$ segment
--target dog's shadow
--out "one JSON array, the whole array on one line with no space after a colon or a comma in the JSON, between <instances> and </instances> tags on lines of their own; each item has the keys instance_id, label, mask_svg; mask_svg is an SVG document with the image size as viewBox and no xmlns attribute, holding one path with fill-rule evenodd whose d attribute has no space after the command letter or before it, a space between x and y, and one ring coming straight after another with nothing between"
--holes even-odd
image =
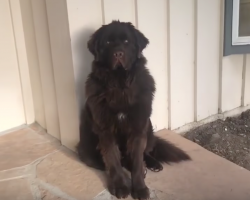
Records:
<instances>
[{"instance_id":1,"label":"dog's shadow","mask_svg":"<svg viewBox=\"0 0 250 200\"><path fill-rule=\"evenodd\" d=\"M91 64L93 60L93 56L89 51L87 47L87 43L90 38L90 37L94 32L96 30L90 29L86 29L86 28L77 32L74 36L76 38L73 42L74 42L73 46L75 46L75 49L73 57L74 61L74 70L75 78L76 90L77 98L79 109L79 114L85 103L85 98L86 100L85 93L85 83L87 79L88 75L91 71Z\"/></svg>"},{"instance_id":2,"label":"dog's shadow","mask_svg":"<svg viewBox=\"0 0 250 200\"><path fill-rule=\"evenodd\" d=\"M74 41L71 41L75 43L73 45L75 49L73 57L74 61L74 72L75 76L76 92L78 104L78 110L79 116L80 118L80 113L82 109L84 106L86 98L85 93L85 84L88 76L91 71L91 64L94 58L92 54L89 51L87 47L88 40L89 40L91 35L93 34L95 30L93 29L88 29L84 28L76 33L77 34L73 36L76 38ZM108 183L107 182L107 177L105 173L101 171L93 169L92 169L100 179L105 187L107 187ZM76 154L73 153L74 157L79 161L77 162L81 162Z\"/></svg>"}]
</instances>

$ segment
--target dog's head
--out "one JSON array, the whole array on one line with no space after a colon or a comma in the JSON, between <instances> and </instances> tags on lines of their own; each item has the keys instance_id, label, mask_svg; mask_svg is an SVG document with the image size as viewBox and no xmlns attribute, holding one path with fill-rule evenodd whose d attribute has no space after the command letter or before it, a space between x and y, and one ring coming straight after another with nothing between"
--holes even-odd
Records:
<instances>
[{"instance_id":1,"label":"dog's head","mask_svg":"<svg viewBox=\"0 0 250 200\"><path fill-rule=\"evenodd\" d=\"M121 22L117 21L114 21L108 25L104 25L95 32L92 36L88 43L88 48L90 52L94 55L96 61L103 63L104 66L109 68L113 70L120 68L127 70L129 70L133 64L137 59L141 57L143 49L146 47L149 42L147 38L138 30L130 23Z\"/></svg>"}]
</instances>

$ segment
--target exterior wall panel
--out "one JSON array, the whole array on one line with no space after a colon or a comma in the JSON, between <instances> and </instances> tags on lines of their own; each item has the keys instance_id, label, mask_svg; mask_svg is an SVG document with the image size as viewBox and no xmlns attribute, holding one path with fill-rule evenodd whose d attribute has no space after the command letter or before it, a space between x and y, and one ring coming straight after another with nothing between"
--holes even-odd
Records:
<instances>
[{"instance_id":1,"label":"exterior wall panel","mask_svg":"<svg viewBox=\"0 0 250 200\"><path fill-rule=\"evenodd\" d=\"M114 0L102 0L103 6L104 23L106 24L111 22L113 20L128 21L132 22L134 25L135 21L135 0L118 0L120 1Z\"/></svg>"},{"instance_id":2,"label":"exterior wall panel","mask_svg":"<svg viewBox=\"0 0 250 200\"><path fill-rule=\"evenodd\" d=\"M203 0L198 0L197 11L197 81L196 85L197 89L197 122L210 116L218 113L219 84L219 78L220 40L220 1L216 0L209 0L211 1ZM211 16L211 9L214 12Z\"/></svg>"},{"instance_id":3,"label":"exterior wall panel","mask_svg":"<svg viewBox=\"0 0 250 200\"><path fill-rule=\"evenodd\" d=\"M195 42L194 33L194 0L170 0L170 45L170 79L171 79L170 83L171 91L170 95L171 101L171 129L174 129L186 124L194 121L194 57L195 50L194 46Z\"/></svg>"},{"instance_id":4,"label":"exterior wall panel","mask_svg":"<svg viewBox=\"0 0 250 200\"><path fill-rule=\"evenodd\" d=\"M247 55L246 56L246 63L245 78L245 88L244 93L245 91L244 98L244 106L250 105L250 54L249 54Z\"/></svg>"},{"instance_id":5,"label":"exterior wall panel","mask_svg":"<svg viewBox=\"0 0 250 200\"><path fill-rule=\"evenodd\" d=\"M225 57L223 58L222 73L222 112L228 111L241 106L242 88L242 80L243 60L243 55L231 55L233 56Z\"/></svg>"},{"instance_id":6,"label":"exterior wall panel","mask_svg":"<svg viewBox=\"0 0 250 200\"><path fill-rule=\"evenodd\" d=\"M19 69L16 51L15 39L13 34L13 30L12 17L11 17L9 0L1 0L0 3L0 64L0 132L5 131L14 127L21 125L25 123L24 111L20 78L19 73Z\"/></svg>"},{"instance_id":7,"label":"exterior wall panel","mask_svg":"<svg viewBox=\"0 0 250 200\"><path fill-rule=\"evenodd\" d=\"M164 128L168 128L168 67L168 43L167 39L168 35L168 26L167 28L168 20L167 6L167 1L163 0L158 0L157 5L154 1L148 0L138 0L137 8L138 22L137 26L145 35L150 41L149 45L145 48L144 54L148 61L147 66L155 79L156 85L156 92L154 100L153 107L152 119L153 127L157 130ZM151 15L148 14L153 11L157 11L157 14Z\"/></svg>"},{"instance_id":8,"label":"exterior wall panel","mask_svg":"<svg viewBox=\"0 0 250 200\"><path fill-rule=\"evenodd\" d=\"M36 119L42 126L47 127L51 135L57 135L60 128L61 142L72 150L79 139L78 125L79 112L85 101L84 88L86 78L91 69L91 63L93 56L88 52L87 42L91 34L103 24L107 24L113 20L127 21L131 22L149 38L150 42L144 53L148 61L147 65L155 79L157 92L153 104L152 122L156 130L165 128L176 129L193 123L216 115L220 112L230 111L242 105L250 105L250 55L246 55L246 63L243 55L238 55L222 57L222 27L224 23L222 16L223 0L160 0L156 1L146 0L74 0L46 0L46 5L41 1L35 3L28 0L23 0L21 6L22 14L22 20L18 21L17 12L13 13L14 28L19 30L18 35L14 30L17 42L20 67L21 81L24 88L23 92L26 106L28 101L25 91L29 91L28 86L30 86L26 80L30 75ZM59 128L51 123L58 118ZM23 44L20 26L24 29ZM35 78L39 79L41 76L41 81L33 84ZM13 8L17 9L17 4L12 0ZM27 65L29 73L22 73ZM49 83L44 77L48 75ZM25 63L25 55L24 50L27 54Z\"/></svg>"},{"instance_id":9,"label":"exterior wall panel","mask_svg":"<svg viewBox=\"0 0 250 200\"><path fill-rule=\"evenodd\" d=\"M41 80L42 89L44 104L44 110L46 125L47 132L55 137L55 138L60 139L60 135L59 124L57 104L54 78L54 74L52 60L50 44L49 32L48 27L47 14L45 1L31 1L34 24L34 28L36 37L37 50L39 63L39 68Z\"/></svg>"}]
</instances>

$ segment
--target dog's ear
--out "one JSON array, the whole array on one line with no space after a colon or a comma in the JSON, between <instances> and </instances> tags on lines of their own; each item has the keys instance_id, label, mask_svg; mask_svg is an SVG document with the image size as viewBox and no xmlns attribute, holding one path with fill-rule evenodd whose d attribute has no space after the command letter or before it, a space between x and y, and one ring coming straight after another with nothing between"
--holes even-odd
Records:
<instances>
[{"instance_id":1,"label":"dog's ear","mask_svg":"<svg viewBox=\"0 0 250 200\"><path fill-rule=\"evenodd\" d=\"M99 59L98 48L98 40L96 34L94 33L91 37L87 44L88 50L93 54L96 61L100 60Z\"/></svg>"},{"instance_id":2,"label":"dog's ear","mask_svg":"<svg viewBox=\"0 0 250 200\"><path fill-rule=\"evenodd\" d=\"M136 40L136 44L138 49L138 57L141 57L142 52L146 47L149 43L149 42L148 38L145 37L143 33L142 33L137 29L130 23L128 23L128 24L132 30L134 34Z\"/></svg>"},{"instance_id":3,"label":"dog's ear","mask_svg":"<svg viewBox=\"0 0 250 200\"><path fill-rule=\"evenodd\" d=\"M94 56L95 54L95 42L96 44L94 37L93 36L95 35L92 35L87 44L88 49Z\"/></svg>"},{"instance_id":4,"label":"dog's ear","mask_svg":"<svg viewBox=\"0 0 250 200\"><path fill-rule=\"evenodd\" d=\"M102 27L96 31L90 38L90 39L87 44L88 49L94 56L96 61L100 60L99 59L99 45L100 41L99 40L100 34L102 31Z\"/></svg>"},{"instance_id":5,"label":"dog's ear","mask_svg":"<svg viewBox=\"0 0 250 200\"><path fill-rule=\"evenodd\" d=\"M149 43L149 41L144 35L144 34L139 31L140 30L134 29L135 34L137 42L139 52L137 53L141 54L142 52L146 47Z\"/></svg>"}]
</instances>

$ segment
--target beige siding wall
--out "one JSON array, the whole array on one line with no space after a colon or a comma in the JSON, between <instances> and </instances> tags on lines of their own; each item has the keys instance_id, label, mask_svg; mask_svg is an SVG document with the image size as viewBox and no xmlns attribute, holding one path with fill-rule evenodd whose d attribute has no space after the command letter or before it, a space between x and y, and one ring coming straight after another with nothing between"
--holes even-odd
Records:
<instances>
[{"instance_id":1,"label":"beige siding wall","mask_svg":"<svg viewBox=\"0 0 250 200\"><path fill-rule=\"evenodd\" d=\"M89 1L78 1L70 2L72 1L67 2L68 15L69 31L71 39L72 63L74 71L76 87L76 91L79 104L80 107L84 105L85 99L84 93L85 81L91 69L90 64L92 60L92 56L86 47L90 35L98 28L102 25L102 7L100 1ZM89 20L82 20L79 24L80 18L87 19Z\"/></svg>"},{"instance_id":2,"label":"beige siding wall","mask_svg":"<svg viewBox=\"0 0 250 200\"><path fill-rule=\"evenodd\" d=\"M27 54L26 53L29 69L29 70L33 99L35 115L35 120L45 128L46 128L46 124L44 112L44 102L42 88L40 72L40 68L39 64L37 48L36 39L36 34L34 28L34 23L32 9L31 0L21 0L20 3L21 14L23 26L24 36L25 45Z\"/></svg>"},{"instance_id":3,"label":"beige siding wall","mask_svg":"<svg viewBox=\"0 0 250 200\"><path fill-rule=\"evenodd\" d=\"M247 55L246 57L245 70L244 81L245 79L244 88L244 103L243 105L245 106L250 105L250 55Z\"/></svg>"},{"instance_id":4,"label":"beige siding wall","mask_svg":"<svg viewBox=\"0 0 250 200\"><path fill-rule=\"evenodd\" d=\"M169 127L170 126L172 130L194 120L194 91L195 89L194 84L195 80L194 76L195 62L194 57L195 59L195 28L194 13L195 15L194 6L194 0L188 0L184 1L180 0L169 0L169 15L170 25L169 30L170 37L170 55L168 59L170 59L170 80L170 93L168 98L171 99L171 104L169 108L171 112L170 121Z\"/></svg>"},{"instance_id":5,"label":"beige siding wall","mask_svg":"<svg viewBox=\"0 0 250 200\"><path fill-rule=\"evenodd\" d=\"M0 132L4 131L13 127L21 125L25 123L25 116L23 104L21 85L21 82L19 74L19 69L17 56L16 45L14 34L11 12L11 8L8 0L1 0L0 3L0 65Z\"/></svg>"},{"instance_id":6,"label":"beige siding wall","mask_svg":"<svg viewBox=\"0 0 250 200\"><path fill-rule=\"evenodd\" d=\"M20 6L20 2L15 0L10 0L10 5L12 17L13 26L14 34L14 38L16 42L16 49L20 75L21 81L23 101L26 120L26 123L29 124L33 123L35 119L34 107L33 100L31 84L27 54L25 41L24 36L24 30L21 11Z\"/></svg>"},{"instance_id":7,"label":"beige siding wall","mask_svg":"<svg viewBox=\"0 0 250 200\"><path fill-rule=\"evenodd\" d=\"M235 55L223 58L222 73L222 112L231 110L241 105L242 89L242 82L243 62L243 55Z\"/></svg>"},{"instance_id":8,"label":"beige siding wall","mask_svg":"<svg viewBox=\"0 0 250 200\"><path fill-rule=\"evenodd\" d=\"M222 34L223 20L222 16L223 8L223 1L213 0L190 0L184 1L178 0L158 1L157 3L149 0L126 0L122 1L123 9L116 9L120 6L116 0L107 0L79 1L67 1L70 32L74 67L78 92L78 96L82 96L81 91L82 85L80 80L85 81L92 57L88 52L85 45L91 32L90 30L94 30L103 23L106 24L110 22L114 19L118 19L122 21L132 21L150 40L150 44L147 48L144 53L148 59L148 67L155 78L157 86L157 92L155 96L154 107L152 118L154 125L156 129L167 128L175 129L189 123L202 120L218 113L228 111L241 106L241 98L247 89L247 77L246 80L246 87L242 91L243 55L239 55L222 58ZM86 56L81 56L82 51ZM82 46L79 49L79 41ZM211 10L214 10L211 16ZM78 97L80 100L84 98Z\"/></svg>"},{"instance_id":9,"label":"beige siding wall","mask_svg":"<svg viewBox=\"0 0 250 200\"><path fill-rule=\"evenodd\" d=\"M38 59L40 75L41 85L42 95L43 93L44 115L47 132L52 135L58 139L60 139L59 121L55 87L54 74L52 59L50 42L49 35L49 30L47 16L47 11L45 1L38 0L40 1L31 1L34 26L36 43L37 47Z\"/></svg>"},{"instance_id":10,"label":"beige siding wall","mask_svg":"<svg viewBox=\"0 0 250 200\"><path fill-rule=\"evenodd\" d=\"M18 53L19 57L21 80L24 97L24 105L29 105L30 95L33 96L36 120L52 135L61 140L64 145L73 149L79 138L78 128L79 124L78 119L80 109L84 104L84 84L91 67L92 55L88 52L86 44L91 34L103 24L107 24L114 19L133 22L150 40L150 45L145 49L144 53L148 60L148 67L155 79L157 90L153 106L152 120L155 129L159 130L164 128L175 129L186 127L191 128L195 122L214 118L208 118L225 112L236 113L235 109L241 107L240 111L245 110L250 103L250 55L235 55L222 58L223 30L223 0L125 0L55 0L37 1L25 0L17 1L11 0L11 8L19 11L12 14ZM28 107L24 106L26 117L32 119L32 113L27 111L34 105Z\"/></svg>"},{"instance_id":11,"label":"beige siding wall","mask_svg":"<svg viewBox=\"0 0 250 200\"><path fill-rule=\"evenodd\" d=\"M220 1L216 0L206 1L208 0L197 0L197 18L195 19L197 22L197 38L196 43L197 47L196 64L196 86L197 90L195 95L198 100L195 102L197 110L195 114L198 121L215 114L218 113L219 103L219 81L220 55L220 15L221 11L220 6Z\"/></svg>"},{"instance_id":12,"label":"beige siding wall","mask_svg":"<svg viewBox=\"0 0 250 200\"><path fill-rule=\"evenodd\" d=\"M136 19L135 12L135 1L133 0L122 0L118 1L114 0L103 0L103 12L104 22L105 24L109 23L113 20L115 19L119 19L122 21L129 21L135 24L135 17ZM70 2L70 0L67 1Z\"/></svg>"},{"instance_id":13,"label":"beige siding wall","mask_svg":"<svg viewBox=\"0 0 250 200\"><path fill-rule=\"evenodd\" d=\"M122 21L132 21L150 40L150 44L144 52L148 60L148 67L155 78L157 86L157 90L153 106L153 112L152 119L154 126L157 130L164 128L176 129L192 122L203 120L211 116L237 108L242 105L246 105L249 98L249 79L247 73L249 73L249 55L246 56L245 72L244 70L243 55L238 55L222 58L223 30L223 11L224 1L212 0L189 0L185 1L177 0L161 0L156 2L148 0L126 0L117 2L116 0L73 1L67 0L67 6L73 63L76 80L77 94L81 104L84 97L82 89L87 75L90 69L90 65L92 58L86 47L87 41L93 29L94 30L102 24L106 24L115 19Z\"/></svg>"},{"instance_id":14,"label":"beige siding wall","mask_svg":"<svg viewBox=\"0 0 250 200\"><path fill-rule=\"evenodd\" d=\"M168 16L166 11L167 5L167 1L163 0L159 0L157 4L153 1L149 0L139 0L136 6L137 8L137 26L150 40L150 45L146 48L144 53L148 60L148 66L151 73L155 78L157 89L153 105L152 121L153 121L155 129L158 130L164 127L168 128L168 64L168 35L169 37L168 28ZM150 15L151 10L157 10L157 15ZM157 32L157 38L155 36ZM149 27L149 23L151 24Z\"/></svg>"},{"instance_id":15,"label":"beige siding wall","mask_svg":"<svg viewBox=\"0 0 250 200\"><path fill-rule=\"evenodd\" d=\"M58 0L46 0L46 4L48 20L50 42L51 48L52 60L54 72L54 76L56 92L56 96L58 108L59 123L60 129L60 136L62 144L69 148L74 149L79 139L79 133L78 112L76 96L75 81L73 63L72 61L71 40L73 38L70 34L69 27L67 9L66 1Z\"/></svg>"}]
</instances>

